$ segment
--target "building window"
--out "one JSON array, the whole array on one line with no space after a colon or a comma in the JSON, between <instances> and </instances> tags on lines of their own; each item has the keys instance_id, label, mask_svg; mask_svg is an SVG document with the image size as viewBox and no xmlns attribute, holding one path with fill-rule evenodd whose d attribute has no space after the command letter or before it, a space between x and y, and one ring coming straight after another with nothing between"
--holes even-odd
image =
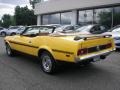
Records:
<instances>
[{"instance_id":1,"label":"building window","mask_svg":"<svg viewBox=\"0 0 120 90\"><path fill-rule=\"evenodd\" d=\"M71 18L72 14L71 16L72 13L70 12L66 12L64 13L59 13L46 15L42 15L42 24L71 24Z\"/></svg>"},{"instance_id":2,"label":"building window","mask_svg":"<svg viewBox=\"0 0 120 90\"><path fill-rule=\"evenodd\" d=\"M59 13L57 14L51 14L50 17L50 24L60 24L60 14Z\"/></svg>"},{"instance_id":3,"label":"building window","mask_svg":"<svg viewBox=\"0 0 120 90\"><path fill-rule=\"evenodd\" d=\"M80 11L80 10L76 13L78 13L78 24L82 25L89 24L100 24L105 26L109 28L114 27L112 26L120 25L120 19L119 21L120 13L120 5L119 7L105 8L96 9L88 10L84 10ZM64 13L59 13L46 15L42 15L42 24L71 24L73 14L72 16L72 12L62 12Z\"/></svg>"},{"instance_id":4,"label":"building window","mask_svg":"<svg viewBox=\"0 0 120 90\"><path fill-rule=\"evenodd\" d=\"M78 24L82 25L85 24L86 19L85 21L86 14L85 16L85 11L79 11L79 17L78 15L79 21L78 19Z\"/></svg>"},{"instance_id":5,"label":"building window","mask_svg":"<svg viewBox=\"0 0 120 90\"><path fill-rule=\"evenodd\" d=\"M72 17L72 12L64 12L66 13L61 13L61 24L71 24L71 17L72 19L71 15Z\"/></svg>"},{"instance_id":6,"label":"building window","mask_svg":"<svg viewBox=\"0 0 120 90\"><path fill-rule=\"evenodd\" d=\"M49 24L50 22L50 15L43 15L42 18L42 24L44 25L45 24Z\"/></svg>"},{"instance_id":7,"label":"building window","mask_svg":"<svg viewBox=\"0 0 120 90\"><path fill-rule=\"evenodd\" d=\"M114 9L110 8L104 8L100 9L88 10L81 11L78 11L78 24L82 25L89 24L100 24L105 26L109 28L111 28L113 25L113 11L112 10Z\"/></svg>"},{"instance_id":8,"label":"building window","mask_svg":"<svg viewBox=\"0 0 120 90\"><path fill-rule=\"evenodd\" d=\"M86 10L86 23L89 24L93 24L93 10Z\"/></svg>"},{"instance_id":9,"label":"building window","mask_svg":"<svg viewBox=\"0 0 120 90\"><path fill-rule=\"evenodd\" d=\"M42 22L43 26L45 24L60 24L60 14L52 14L48 15L43 15L42 18Z\"/></svg>"},{"instance_id":10,"label":"building window","mask_svg":"<svg viewBox=\"0 0 120 90\"><path fill-rule=\"evenodd\" d=\"M94 12L94 23L100 24L105 26L109 28L111 28L113 26L113 22L112 17L113 17L112 8L104 8L102 9L95 9Z\"/></svg>"},{"instance_id":11,"label":"building window","mask_svg":"<svg viewBox=\"0 0 120 90\"><path fill-rule=\"evenodd\" d=\"M119 20L120 16L120 7L116 7L114 8L113 9L113 14L114 12L113 17L113 26L120 25L120 18Z\"/></svg>"},{"instance_id":12,"label":"building window","mask_svg":"<svg viewBox=\"0 0 120 90\"><path fill-rule=\"evenodd\" d=\"M79 11L78 19L79 17L78 21L78 24L82 25L87 24L93 24L93 10L87 10L83 11Z\"/></svg>"}]
</instances>

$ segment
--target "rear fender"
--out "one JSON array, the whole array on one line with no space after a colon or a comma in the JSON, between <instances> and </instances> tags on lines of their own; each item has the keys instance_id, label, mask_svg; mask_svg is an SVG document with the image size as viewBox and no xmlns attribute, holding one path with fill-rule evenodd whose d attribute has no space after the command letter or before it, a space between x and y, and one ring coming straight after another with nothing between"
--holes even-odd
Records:
<instances>
[{"instance_id":1,"label":"rear fender","mask_svg":"<svg viewBox=\"0 0 120 90\"><path fill-rule=\"evenodd\" d=\"M40 48L39 46L38 53L39 55L39 51L43 49L49 52L53 57L54 59L54 55L52 49L47 46L41 46Z\"/></svg>"}]
</instances>

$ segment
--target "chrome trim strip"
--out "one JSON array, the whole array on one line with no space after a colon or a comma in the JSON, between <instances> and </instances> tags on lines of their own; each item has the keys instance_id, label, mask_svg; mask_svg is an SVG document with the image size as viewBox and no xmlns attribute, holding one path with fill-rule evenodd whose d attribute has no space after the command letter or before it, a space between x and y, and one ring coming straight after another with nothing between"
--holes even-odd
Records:
<instances>
[{"instance_id":1,"label":"chrome trim strip","mask_svg":"<svg viewBox=\"0 0 120 90\"><path fill-rule=\"evenodd\" d=\"M35 46L27 44L16 42L12 41L8 41L11 43L20 45L29 47L34 48L40 48L37 46Z\"/></svg>"},{"instance_id":2,"label":"chrome trim strip","mask_svg":"<svg viewBox=\"0 0 120 90\"><path fill-rule=\"evenodd\" d=\"M72 52L64 51L62 50L52 49L52 51L62 53L71 54L75 54Z\"/></svg>"}]
</instances>

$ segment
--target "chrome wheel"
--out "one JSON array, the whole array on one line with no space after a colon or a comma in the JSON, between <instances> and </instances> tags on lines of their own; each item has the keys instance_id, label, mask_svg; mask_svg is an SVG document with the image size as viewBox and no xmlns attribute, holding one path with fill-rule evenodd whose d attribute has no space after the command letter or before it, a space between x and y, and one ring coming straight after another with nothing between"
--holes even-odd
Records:
<instances>
[{"instance_id":1,"label":"chrome wheel","mask_svg":"<svg viewBox=\"0 0 120 90\"><path fill-rule=\"evenodd\" d=\"M57 66L55 61L53 57L49 52L45 51L41 53L40 56L41 67L42 71L43 71L48 74L52 74L56 72L56 70Z\"/></svg>"},{"instance_id":2,"label":"chrome wheel","mask_svg":"<svg viewBox=\"0 0 120 90\"><path fill-rule=\"evenodd\" d=\"M43 68L46 72L50 72L52 67L52 63L50 57L46 55L44 57L43 55L42 62Z\"/></svg>"},{"instance_id":3,"label":"chrome wheel","mask_svg":"<svg viewBox=\"0 0 120 90\"><path fill-rule=\"evenodd\" d=\"M6 51L8 55L11 55L11 50L9 45L6 45Z\"/></svg>"},{"instance_id":4,"label":"chrome wheel","mask_svg":"<svg viewBox=\"0 0 120 90\"><path fill-rule=\"evenodd\" d=\"M8 56L13 56L14 54L14 52L8 44L6 44L6 52Z\"/></svg>"}]
</instances>

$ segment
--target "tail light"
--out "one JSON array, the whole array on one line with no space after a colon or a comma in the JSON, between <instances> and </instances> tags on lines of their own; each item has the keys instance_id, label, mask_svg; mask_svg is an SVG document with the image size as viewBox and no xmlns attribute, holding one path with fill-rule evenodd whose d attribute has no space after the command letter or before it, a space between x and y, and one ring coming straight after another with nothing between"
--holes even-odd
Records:
<instances>
[{"instance_id":1,"label":"tail light","mask_svg":"<svg viewBox=\"0 0 120 90\"><path fill-rule=\"evenodd\" d=\"M110 43L106 45L106 48L111 48L112 46L112 44Z\"/></svg>"},{"instance_id":2,"label":"tail light","mask_svg":"<svg viewBox=\"0 0 120 90\"><path fill-rule=\"evenodd\" d=\"M88 49L86 48L82 49L79 49L77 53L78 57L80 55L84 55L88 53Z\"/></svg>"}]
</instances>

